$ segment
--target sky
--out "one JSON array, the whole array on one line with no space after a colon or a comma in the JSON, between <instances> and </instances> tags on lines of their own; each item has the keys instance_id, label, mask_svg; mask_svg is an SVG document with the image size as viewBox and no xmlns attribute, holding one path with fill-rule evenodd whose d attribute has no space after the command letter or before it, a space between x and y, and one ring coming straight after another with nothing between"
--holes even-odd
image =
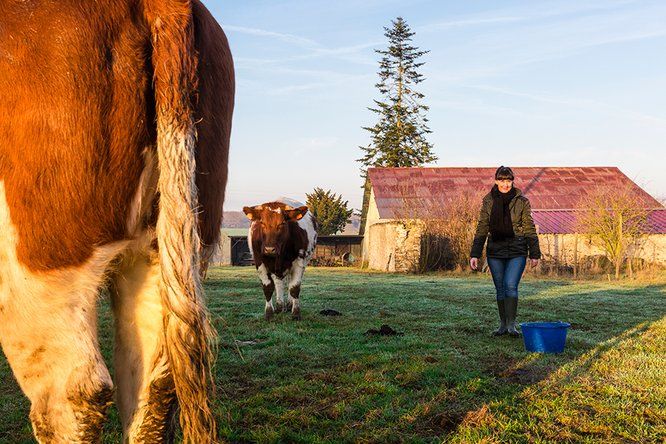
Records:
<instances>
[{"instance_id":1,"label":"sky","mask_svg":"<svg viewBox=\"0 0 666 444\"><path fill-rule=\"evenodd\" d=\"M597 0L549 1L337 0L203 0L227 34L235 61L237 88L225 210L236 210L283 196L305 201L305 195L318 186L340 194L355 208L361 207L360 147L369 144L369 133L361 127L374 125L378 117L367 108L381 97L375 87L379 57L373 50L387 47L383 28L400 15L416 33L412 44L430 52L422 58L425 80L418 88L425 96L432 133L429 138L439 159L433 166L616 166L657 198L666 198L666 1Z\"/></svg>"}]
</instances>

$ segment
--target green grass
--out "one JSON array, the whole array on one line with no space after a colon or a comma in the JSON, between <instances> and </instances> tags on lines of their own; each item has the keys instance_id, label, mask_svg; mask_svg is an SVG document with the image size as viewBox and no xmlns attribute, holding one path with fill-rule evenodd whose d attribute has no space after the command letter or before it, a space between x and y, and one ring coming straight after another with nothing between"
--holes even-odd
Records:
<instances>
[{"instance_id":1,"label":"green grass","mask_svg":"<svg viewBox=\"0 0 666 444\"><path fill-rule=\"evenodd\" d=\"M253 268L225 268L212 270L206 285L214 321L220 334L216 375L218 398L216 407L221 437L230 442L366 442L547 443L551 442L662 443L666 438L666 284L664 279L649 283L626 282L619 283L526 278L521 285L519 320L564 320L572 323L565 353L556 356L525 353L521 340L489 336L497 324L492 284L488 276L414 276L367 273L350 269L307 269L302 292L303 321L293 322L288 315L279 315L270 323L263 320L263 296ZM5 360L0 357L0 442L32 442L27 418L28 404L15 384ZM112 341L108 309L103 302L101 334L108 363ZM385 323L403 333L401 337L368 337L364 332ZM120 434L116 411L112 411L105 432L105 442L119 442ZM329 307L344 313L339 317L323 317L318 312Z\"/></svg>"}]
</instances>

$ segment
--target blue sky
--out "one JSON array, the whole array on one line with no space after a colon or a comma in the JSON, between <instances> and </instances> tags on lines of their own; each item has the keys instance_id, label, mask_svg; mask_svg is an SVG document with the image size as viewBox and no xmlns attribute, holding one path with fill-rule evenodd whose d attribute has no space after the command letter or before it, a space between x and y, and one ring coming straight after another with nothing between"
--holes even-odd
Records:
<instances>
[{"instance_id":1,"label":"blue sky","mask_svg":"<svg viewBox=\"0 0 666 444\"><path fill-rule=\"evenodd\" d=\"M375 87L378 56L372 50L386 46L382 28L401 15L416 33L413 43L428 51L422 71L427 79L419 86L430 109L431 142L439 159L435 166L586 166L615 165L657 197L666 197L666 0L653 1L543 1L341 0L334 2L319 0L221 0L205 2L227 33L235 59L237 87L226 210L233 210L286 195L300 200L317 185L343 195L355 209L360 207L359 145L366 145L370 137L361 127L373 125L377 117L366 109L378 95Z\"/></svg>"}]
</instances>

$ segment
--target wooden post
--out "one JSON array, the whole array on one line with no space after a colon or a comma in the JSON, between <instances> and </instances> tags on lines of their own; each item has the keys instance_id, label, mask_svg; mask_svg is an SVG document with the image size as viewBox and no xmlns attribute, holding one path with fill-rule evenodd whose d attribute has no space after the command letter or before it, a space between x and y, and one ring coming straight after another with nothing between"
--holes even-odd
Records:
<instances>
[{"instance_id":1,"label":"wooden post","mask_svg":"<svg viewBox=\"0 0 666 444\"><path fill-rule=\"evenodd\" d=\"M573 273L575 279L577 277L578 267L578 235L579 234L575 233L574 237L574 241L573 262Z\"/></svg>"}]
</instances>

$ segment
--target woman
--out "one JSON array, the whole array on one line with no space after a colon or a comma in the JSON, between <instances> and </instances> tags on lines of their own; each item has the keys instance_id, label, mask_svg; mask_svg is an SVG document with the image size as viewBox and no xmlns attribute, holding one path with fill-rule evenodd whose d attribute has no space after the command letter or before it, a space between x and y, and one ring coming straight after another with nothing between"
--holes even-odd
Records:
<instances>
[{"instance_id":1,"label":"woman","mask_svg":"<svg viewBox=\"0 0 666 444\"><path fill-rule=\"evenodd\" d=\"M498 308L500 320L500 326L493 334L497 336L508 334L516 337L521 335L516 328L516 319L518 296L518 286L529 255L531 267L536 267L541 256L537 234L531 214L530 201L513 185L514 177L513 171L508 167L500 166L495 173L495 184L489 193L484 197L471 252L470 267L476 271L487 238L486 256L496 290Z\"/></svg>"}]
</instances>

